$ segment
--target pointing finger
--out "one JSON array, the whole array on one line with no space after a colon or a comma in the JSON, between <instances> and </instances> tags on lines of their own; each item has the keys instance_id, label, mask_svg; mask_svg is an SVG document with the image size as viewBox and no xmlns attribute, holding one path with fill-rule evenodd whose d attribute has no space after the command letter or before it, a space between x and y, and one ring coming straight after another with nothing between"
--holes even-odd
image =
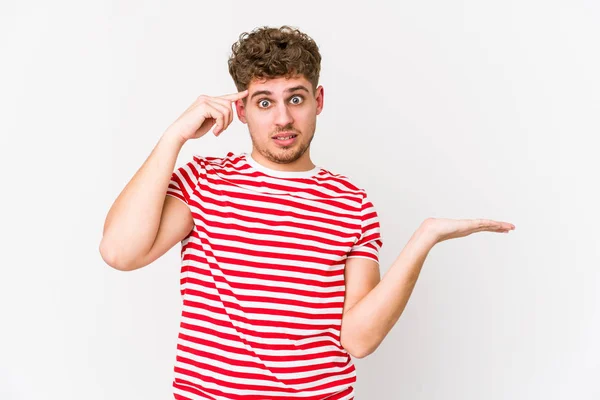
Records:
<instances>
[{"instance_id":1,"label":"pointing finger","mask_svg":"<svg viewBox=\"0 0 600 400\"><path fill-rule=\"evenodd\" d=\"M247 96L248 94L248 89L245 90L237 93L235 93L222 96L219 96L219 98L225 99L231 101L235 101L243 98Z\"/></svg>"}]
</instances>

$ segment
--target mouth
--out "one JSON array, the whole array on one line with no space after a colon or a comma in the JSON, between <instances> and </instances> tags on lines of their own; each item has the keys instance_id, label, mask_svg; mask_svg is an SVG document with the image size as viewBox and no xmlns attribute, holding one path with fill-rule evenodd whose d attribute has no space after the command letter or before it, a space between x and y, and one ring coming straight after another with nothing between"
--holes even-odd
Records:
<instances>
[{"instance_id":1,"label":"mouth","mask_svg":"<svg viewBox=\"0 0 600 400\"><path fill-rule=\"evenodd\" d=\"M284 132L276 135L271 138L279 145L284 146L288 146L292 144L296 140L297 134L290 132Z\"/></svg>"}]
</instances>

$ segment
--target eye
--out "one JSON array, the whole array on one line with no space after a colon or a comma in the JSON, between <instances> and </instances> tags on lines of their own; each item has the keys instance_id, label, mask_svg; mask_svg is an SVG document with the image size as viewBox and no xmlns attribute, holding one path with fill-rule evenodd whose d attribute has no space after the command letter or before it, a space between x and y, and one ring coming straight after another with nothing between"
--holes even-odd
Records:
<instances>
[{"instance_id":1,"label":"eye","mask_svg":"<svg viewBox=\"0 0 600 400\"><path fill-rule=\"evenodd\" d=\"M298 96L294 96L291 98L291 102L294 104L301 104L303 101L304 100L302 96L296 95ZM297 99L299 101L294 101Z\"/></svg>"},{"instance_id":2,"label":"eye","mask_svg":"<svg viewBox=\"0 0 600 400\"><path fill-rule=\"evenodd\" d=\"M265 99L262 100L260 100L258 104L259 104L259 107L264 108L268 107L270 103L271 102Z\"/></svg>"}]
</instances>

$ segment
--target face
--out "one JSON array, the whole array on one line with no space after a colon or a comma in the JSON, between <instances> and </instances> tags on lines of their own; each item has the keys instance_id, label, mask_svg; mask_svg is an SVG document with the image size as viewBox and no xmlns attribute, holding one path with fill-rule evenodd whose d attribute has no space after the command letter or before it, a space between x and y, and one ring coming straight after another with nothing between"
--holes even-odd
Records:
<instances>
[{"instance_id":1,"label":"face","mask_svg":"<svg viewBox=\"0 0 600 400\"><path fill-rule=\"evenodd\" d=\"M248 87L249 92L244 103L241 99L236 102L236 108L239 120L248 125L253 145L253 156L268 164L275 164L302 167L310 164L310 156L309 147L315 132L316 124L316 116L322 111L323 103L323 89L321 85L313 92L311 84L303 75L287 79L283 77L263 80L253 80Z\"/></svg>"}]
</instances>

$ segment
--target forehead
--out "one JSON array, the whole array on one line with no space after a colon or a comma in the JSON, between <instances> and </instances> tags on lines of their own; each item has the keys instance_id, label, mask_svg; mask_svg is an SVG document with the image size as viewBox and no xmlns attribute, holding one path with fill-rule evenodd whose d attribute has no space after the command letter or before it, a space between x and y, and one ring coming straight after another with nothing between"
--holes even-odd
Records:
<instances>
[{"instance_id":1,"label":"forehead","mask_svg":"<svg viewBox=\"0 0 600 400\"><path fill-rule=\"evenodd\" d=\"M290 88L301 85L305 87L311 92L311 83L302 75L297 75L290 78L283 77L271 78L256 78L252 80L248 86L249 96L258 91L268 91L274 94L281 94Z\"/></svg>"}]
</instances>

